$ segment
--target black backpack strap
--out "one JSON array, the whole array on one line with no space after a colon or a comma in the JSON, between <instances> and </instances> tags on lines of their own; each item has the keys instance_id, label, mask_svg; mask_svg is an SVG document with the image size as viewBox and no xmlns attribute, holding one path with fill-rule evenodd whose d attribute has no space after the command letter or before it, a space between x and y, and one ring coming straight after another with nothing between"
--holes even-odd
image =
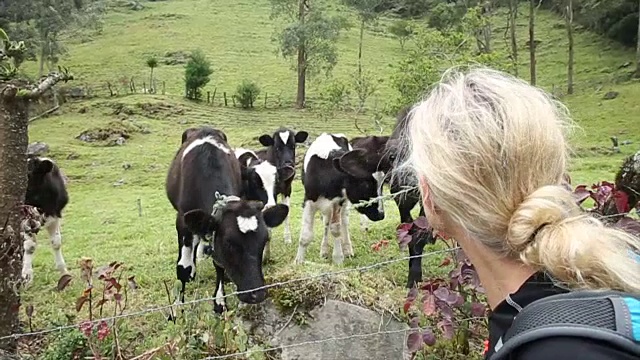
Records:
<instances>
[{"instance_id":1,"label":"black backpack strap","mask_svg":"<svg viewBox=\"0 0 640 360\"><path fill-rule=\"evenodd\" d=\"M566 336L579 337L609 342L613 346L640 357L640 296L616 291L600 291L584 290L549 296L534 302L525 307L515 318L510 328L502 339L502 346L496 346L495 353L489 360L497 360L508 359L509 354L524 344L547 337Z\"/></svg>"}]
</instances>

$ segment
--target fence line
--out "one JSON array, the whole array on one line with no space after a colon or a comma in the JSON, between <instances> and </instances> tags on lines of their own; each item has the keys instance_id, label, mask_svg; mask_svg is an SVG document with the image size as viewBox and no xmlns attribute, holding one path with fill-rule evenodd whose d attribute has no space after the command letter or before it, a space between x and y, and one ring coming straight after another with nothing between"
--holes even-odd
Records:
<instances>
[{"instance_id":1,"label":"fence line","mask_svg":"<svg viewBox=\"0 0 640 360\"><path fill-rule=\"evenodd\" d=\"M460 247L454 247L411 256L407 256L359 267L317 274L306 277L298 278L269 284L249 290L237 291L226 294L218 299L225 298L236 295L290 284L298 282L311 280L353 272L367 271L379 267L415 258L437 255L454 251ZM118 315L78 323L71 325L65 325L53 328L32 332L8 335L0 338L0 341L11 338L16 339L29 336L42 335L79 327L82 324L88 323L95 324L105 321L110 321L125 318L134 317L184 306L209 301L213 301L217 297L213 296L173 304L153 307L149 309Z\"/></svg>"},{"instance_id":2,"label":"fence line","mask_svg":"<svg viewBox=\"0 0 640 360\"><path fill-rule=\"evenodd\" d=\"M278 346L264 349L249 350L231 354L212 356L201 359L202 360L207 360L224 359L238 356L249 355L253 353L260 352L265 353L271 351L297 347L307 345L321 344L326 342L346 340L379 335L387 335L425 330L418 328L408 328L406 329L392 330L380 331L368 333L355 334L338 337L322 338L324 339L306 341L298 343Z\"/></svg>"}]
</instances>

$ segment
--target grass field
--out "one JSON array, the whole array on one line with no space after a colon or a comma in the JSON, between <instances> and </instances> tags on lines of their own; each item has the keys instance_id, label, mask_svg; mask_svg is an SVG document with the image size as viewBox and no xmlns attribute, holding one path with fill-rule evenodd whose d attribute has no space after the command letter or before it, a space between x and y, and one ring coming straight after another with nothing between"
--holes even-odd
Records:
<instances>
[{"instance_id":1,"label":"grass field","mask_svg":"<svg viewBox=\"0 0 640 360\"><path fill-rule=\"evenodd\" d=\"M257 137L282 125L309 131L312 139L323 131L359 135L353 123L371 124L370 114L341 113L329 122L322 121L318 109L298 111L282 107L244 111L230 107L189 103L181 98L183 67L162 65L156 71L158 79L166 83L167 95L132 95L113 98L101 97L86 101L67 104L59 115L38 120L30 126L30 141L44 141L51 146L50 156L57 161L69 179L70 203L66 209L62 232L64 257L74 277L72 284L61 293L54 290L59 274L55 271L46 236L41 235L34 263L35 282L23 295L23 303L35 305L34 328L40 329L87 318L86 309L76 315L75 299L82 291L77 262L81 257L92 257L97 266L121 260L136 277L140 288L130 297L129 312L167 303L163 280L174 281L177 250L174 224L175 214L164 193L164 181L169 164L180 143L180 134L187 127L209 124L224 130L233 146L258 148ZM276 56L274 47L270 41L273 27L268 0L235 1L232 5L223 0L174 0L163 2L146 2L144 11L110 11L101 34L69 38L70 52L61 62L78 76L76 83L102 88L107 81L116 82L123 77L135 77L140 83L149 76L144 60L152 54L162 58L166 52L202 49L211 60L215 70L207 90L233 92L243 78L256 80L266 92L293 99L295 95L295 75L286 61ZM623 64L633 60L633 51L622 49L595 35L580 31L576 35L576 95L562 97L581 129L571 140L576 153L570 168L574 185L612 179L624 156L634 153L640 140L640 84L617 81L627 69L618 69ZM272 242L272 262L265 270L268 276L292 276L336 269L330 263L319 258L320 230L309 248L306 265L292 270L298 238L303 193L300 182L296 179L292 198L291 223L294 242L290 247L283 243L281 228L275 230ZM385 220L372 225L368 235L359 231L359 216L351 215L351 230L356 258L345 261L344 267L355 267L404 256L395 243L395 228L399 220L396 207L389 200ZM564 88L566 48L565 30L558 26L563 20L541 10L538 17L538 83L548 90ZM384 79L374 101L382 103L395 95L388 84L389 66L399 59L400 44L380 31L388 20L383 20L365 34L364 53L365 67ZM134 133L124 146L104 147L90 145L74 138L84 130L106 126L122 117L113 112L118 107L128 107L134 113L126 118L149 131ZM408 264L404 261L370 271L364 278L369 289L379 287L396 301L394 311L401 309ZM156 313L128 320L128 328L153 335L142 339L137 352L166 342L167 331L163 313ZM358 31L354 27L340 40L340 58L334 76L346 79L356 68ZM214 267L208 262L199 265L198 280L188 286L188 298L211 296L214 289ZM520 74L528 80L528 53L525 47L526 24L522 15L519 29L521 66ZM618 154L611 153L609 136L633 141ZM494 40L497 47L504 46L501 27L507 21L497 20ZM426 258L423 267L427 276L442 258ZM370 246L381 239L390 239L390 245L379 252L372 251ZM615 100L601 100L607 90L621 93ZM385 132L389 133L394 119L384 118ZM36 66L28 63L26 70L33 72ZM143 209L139 217L138 199Z\"/></svg>"}]
</instances>

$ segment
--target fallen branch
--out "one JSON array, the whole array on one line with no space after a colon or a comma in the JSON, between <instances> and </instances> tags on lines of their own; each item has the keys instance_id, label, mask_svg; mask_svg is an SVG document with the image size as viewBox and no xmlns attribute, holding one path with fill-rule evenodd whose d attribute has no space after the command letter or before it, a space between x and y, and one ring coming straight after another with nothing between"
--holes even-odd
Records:
<instances>
[{"instance_id":1,"label":"fallen branch","mask_svg":"<svg viewBox=\"0 0 640 360\"><path fill-rule=\"evenodd\" d=\"M27 121L30 123L42 117L52 113L59 109L61 107L58 105L54 107L32 118Z\"/></svg>"}]
</instances>

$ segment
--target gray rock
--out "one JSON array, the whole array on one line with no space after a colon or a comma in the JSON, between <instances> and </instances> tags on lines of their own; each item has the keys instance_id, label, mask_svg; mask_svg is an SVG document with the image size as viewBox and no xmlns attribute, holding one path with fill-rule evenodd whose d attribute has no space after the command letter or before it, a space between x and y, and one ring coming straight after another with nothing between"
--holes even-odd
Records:
<instances>
[{"instance_id":1,"label":"gray rock","mask_svg":"<svg viewBox=\"0 0 640 360\"><path fill-rule=\"evenodd\" d=\"M609 100L617 98L619 94L619 92L613 91L609 91L611 92L607 92L603 97L604 100Z\"/></svg>"},{"instance_id":2,"label":"gray rock","mask_svg":"<svg viewBox=\"0 0 640 360\"><path fill-rule=\"evenodd\" d=\"M330 338L339 338L348 337L348 339L327 341L319 343L292 347L285 347L280 355L283 360L344 360L379 359L398 360L409 359L406 347L406 339L408 326L386 315L382 315L368 309L340 301L328 300L324 306L315 309L310 312L312 319L303 327L291 323L277 334L273 341L274 345L283 346L310 341L315 341ZM398 331L394 333L365 336L357 336L361 334L367 334L391 331Z\"/></svg>"},{"instance_id":3,"label":"gray rock","mask_svg":"<svg viewBox=\"0 0 640 360\"><path fill-rule=\"evenodd\" d=\"M38 155L42 155L49 152L49 145L43 142L35 142L28 145L27 153L29 154Z\"/></svg>"}]
</instances>

